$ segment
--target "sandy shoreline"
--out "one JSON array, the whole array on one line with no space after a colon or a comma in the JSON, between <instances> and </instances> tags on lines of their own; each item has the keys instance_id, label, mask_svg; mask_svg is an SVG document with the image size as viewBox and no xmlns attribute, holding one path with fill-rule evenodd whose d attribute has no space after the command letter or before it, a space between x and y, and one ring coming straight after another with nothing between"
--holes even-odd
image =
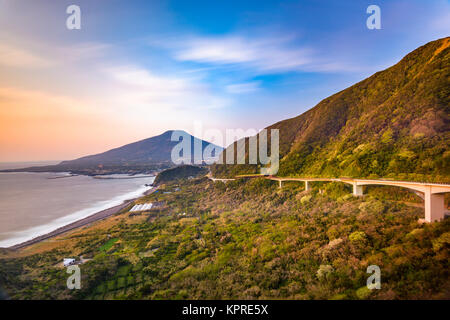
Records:
<instances>
[{"instance_id":1,"label":"sandy shoreline","mask_svg":"<svg viewBox=\"0 0 450 320\"><path fill-rule=\"evenodd\" d=\"M66 225L43 235L39 236L27 241L8 247L7 249L17 250L31 245L56 236L60 235L69 231L75 229L82 227L97 221L102 220L111 216L117 213L128 206L138 198L133 198L135 199L126 200L121 204L112 207L98 212L91 215L87 217ZM152 193L156 191L159 187L156 187L146 191L143 195L147 195Z\"/></svg>"}]
</instances>

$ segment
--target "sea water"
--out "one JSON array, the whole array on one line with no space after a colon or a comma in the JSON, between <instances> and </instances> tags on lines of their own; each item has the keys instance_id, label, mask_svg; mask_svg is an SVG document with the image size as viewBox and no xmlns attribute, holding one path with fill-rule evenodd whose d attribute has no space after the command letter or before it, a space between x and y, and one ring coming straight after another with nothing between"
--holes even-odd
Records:
<instances>
[{"instance_id":1,"label":"sea water","mask_svg":"<svg viewBox=\"0 0 450 320\"><path fill-rule=\"evenodd\" d=\"M131 199L141 195L151 188L144 185L153 183L154 177L146 176L136 176L114 175L105 180L87 176L71 176L67 173L19 173L0 173L0 247L8 247L31 239L83 218L87 217L97 212L120 204L125 200Z\"/></svg>"}]
</instances>

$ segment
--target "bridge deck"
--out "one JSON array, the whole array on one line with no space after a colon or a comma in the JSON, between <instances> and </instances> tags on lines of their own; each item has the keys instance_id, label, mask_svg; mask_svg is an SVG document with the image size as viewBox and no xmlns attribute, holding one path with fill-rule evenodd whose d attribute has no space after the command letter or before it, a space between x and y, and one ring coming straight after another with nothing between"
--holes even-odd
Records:
<instances>
[{"instance_id":1,"label":"bridge deck","mask_svg":"<svg viewBox=\"0 0 450 320\"><path fill-rule=\"evenodd\" d=\"M292 181L300 181L305 183L305 190L309 190L309 182L319 181L326 182L341 182L353 185L353 194L356 196L363 196L363 191L362 187L366 185L379 185L403 187L414 191L423 193L425 212L425 221L429 222L441 220L445 217L446 212L444 194L450 192L450 184L444 183L417 182L409 181L399 181L384 179L365 179L343 178L311 178L289 177L284 177L257 175L247 175L235 176L235 179L218 179L212 178L209 174L209 178L214 181L221 181L225 182L243 178L252 178L263 177L267 179L279 182L279 187L281 188L283 182Z\"/></svg>"}]
</instances>

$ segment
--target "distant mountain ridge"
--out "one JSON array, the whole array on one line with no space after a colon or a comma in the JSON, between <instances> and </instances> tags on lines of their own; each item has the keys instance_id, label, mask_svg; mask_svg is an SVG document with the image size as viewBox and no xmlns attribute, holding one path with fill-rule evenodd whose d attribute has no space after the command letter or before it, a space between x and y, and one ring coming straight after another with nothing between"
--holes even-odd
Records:
<instances>
[{"instance_id":1,"label":"distant mountain ridge","mask_svg":"<svg viewBox=\"0 0 450 320\"><path fill-rule=\"evenodd\" d=\"M407 55L397 64L323 100L313 108L298 116L271 125L266 129L280 129L280 168L278 175L377 177L395 177L406 179L419 180L423 179L450 180L450 38L446 37L429 43L420 47ZM233 166L215 165L213 169L214 176L228 176L240 173L257 173L259 168L249 165L237 165Z\"/></svg>"},{"instance_id":2,"label":"distant mountain ridge","mask_svg":"<svg viewBox=\"0 0 450 320\"><path fill-rule=\"evenodd\" d=\"M115 173L126 172L133 173L137 172L162 169L171 167L175 165L172 161L171 156L172 150L180 141L172 141L171 138L174 132L181 133L191 141L191 163L202 159L202 154L199 155L194 153L194 147L195 143L201 144L203 154L204 149L212 143L197 138L182 130L169 130L159 135L132 143L97 154L86 156L73 160L63 161L57 165L8 170L4 171L31 171L35 172L52 171L68 171L76 173L87 174ZM218 154L222 151L222 147L212 144L216 149Z\"/></svg>"},{"instance_id":3,"label":"distant mountain ridge","mask_svg":"<svg viewBox=\"0 0 450 320\"><path fill-rule=\"evenodd\" d=\"M170 163L172 150L180 141L172 141L171 138L174 130L170 130L159 135L132 143L97 154L83 157L73 160L61 162L59 165L122 165L141 164ZM192 162L194 161L194 157L201 159L201 155L194 155L194 144L196 141L202 143L202 151L211 143L197 138L180 129L176 131L183 133L191 138L191 152ZM216 145L217 150L222 150L222 148Z\"/></svg>"}]
</instances>

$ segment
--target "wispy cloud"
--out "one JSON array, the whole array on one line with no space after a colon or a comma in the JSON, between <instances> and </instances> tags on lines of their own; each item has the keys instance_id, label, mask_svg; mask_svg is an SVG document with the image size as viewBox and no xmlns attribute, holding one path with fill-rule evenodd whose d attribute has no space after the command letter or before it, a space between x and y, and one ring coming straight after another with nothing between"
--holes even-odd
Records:
<instances>
[{"instance_id":1,"label":"wispy cloud","mask_svg":"<svg viewBox=\"0 0 450 320\"><path fill-rule=\"evenodd\" d=\"M249 72L255 74L280 74L290 72L356 72L367 71L368 66L332 56L322 47L308 45L297 36L289 34L271 34L265 35L261 32L250 35L246 33L236 32L228 35L208 36L179 36L175 38L167 37L163 39L152 39L147 42L152 46L168 49L175 61L198 63L203 70L222 68L231 68Z\"/></svg>"},{"instance_id":2,"label":"wispy cloud","mask_svg":"<svg viewBox=\"0 0 450 320\"><path fill-rule=\"evenodd\" d=\"M109 50L114 48L110 45L105 43L95 42L84 42L66 46L56 45L51 47L45 46L35 43L25 42L23 39L21 44L12 43L8 40L2 39L3 43L0 46L0 65L21 69L43 69L69 62L86 62L86 60L98 61L107 55Z\"/></svg>"},{"instance_id":3,"label":"wispy cloud","mask_svg":"<svg viewBox=\"0 0 450 320\"><path fill-rule=\"evenodd\" d=\"M182 61L189 61L201 63L225 65L240 65L240 66L254 69L260 72L271 73L299 70L311 62L311 50L307 48L295 46L292 42L290 37L282 37L252 38L239 35L227 35L229 36L209 37L193 37L181 42L175 50L174 55L175 59Z\"/></svg>"},{"instance_id":4,"label":"wispy cloud","mask_svg":"<svg viewBox=\"0 0 450 320\"><path fill-rule=\"evenodd\" d=\"M157 75L148 70L141 67L131 66L123 66L106 70L113 78L124 86L123 91L127 100L139 105L149 108L162 109L209 109L225 107L229 102L225 99L214 94L208 86L195 78L185 78L173 76L165 76Z\"/></svg>"},{"instance_id":5,"label":"wispy cloud","mask_svg":"<svg viewBox=\"0 0 450 320\"><path fill-rule=\"evenodd\" d=\"M234 84L233 84L226 86L226 90L228 93L235 94L242 94L247 93L254 92L259 90L260 82L261 81L254 81L250 82Z\"/></svg>"},{"instance_id":6,"label":"wispy cloud","mask_svg":"<svg viewBox=\"0 0 450 320\"><path fill-rule=\"evenodd\" d=\"M10 67L29 68L42 68L47 67L53 64L53 62L36 54L31 52L31 51L8 44L0 44L0 64L6 66Z\"/></svg>"},{"instance_id":7,"label":"wispy cloud","mask_svg":"<svg viewBox=\"0 0 450 320\"><path fill-rule=\"evenodd\" d=\"M98 42L86 42L82 43L79 43L75 45L67 46L60 49L60 54L64 55L65 59L77 60L90 59L99 59L103 57L108 54L108 51L112 51L116 48L109 44Z\"/></svg>"}]
</instances>

